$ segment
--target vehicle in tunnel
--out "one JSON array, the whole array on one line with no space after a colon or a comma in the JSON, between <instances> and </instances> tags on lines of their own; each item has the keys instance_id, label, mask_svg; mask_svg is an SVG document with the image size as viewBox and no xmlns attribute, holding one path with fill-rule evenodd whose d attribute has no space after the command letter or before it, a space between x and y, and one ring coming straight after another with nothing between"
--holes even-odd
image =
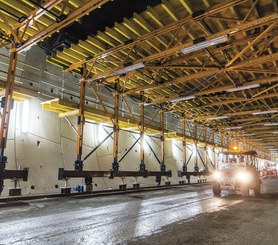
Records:
<instances>
[{"instance_id":1,"label":"vehicle in tunnel","mask_svg":"<svg viewBox=\"0 0 278 245\"><path fill-rule=\"evenodd\" d=\"M268 161L263 161L263 165L262 165L260 173L261 177L261 178L265 178L276 179L277 177L277 173L276 164L274 162Z\"/></svg>"},{"instance_id":2,"label":"vehicle in tunnel","mask_svg":"<svg viewBox=\"0 0 278 245\"><path fill-rule=\"evenodd\" d=\"M220 154L220 158L216 169L213 174L213 179L212 190L215 195L220 195L222 190L236 191L240 191L243 197L249 196L249 190L253 189L256 196L260 195L260 191L261 181L259 175L258 166L256 160L257 151L226 151Z\"/></svg>"}]
</instances>

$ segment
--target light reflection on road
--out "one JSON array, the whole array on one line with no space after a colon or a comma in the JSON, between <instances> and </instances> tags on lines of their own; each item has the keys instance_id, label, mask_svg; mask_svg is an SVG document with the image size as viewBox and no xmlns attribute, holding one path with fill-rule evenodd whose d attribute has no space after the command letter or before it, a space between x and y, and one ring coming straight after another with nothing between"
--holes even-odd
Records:
<instances>
[{"instance_id":1,"label":"light reflection on road","mask_svg":"<svg viewBox=\"0 0 278 245\"><path fill-rule=\"evenodd\" d=\"M22 211L20 207L15 210L5 210L8 218L0 217L0 244L111 244L122 244L137 237L144 237L158 232L165 226L177 222L183 222L201 213L217 211L240 202L238 199L230 200L223 198L214 198L209 187L202 188L197 191L186 191L180 188L163 191L157 191L145 193L138 193L118 196L97 198L89 198L82 200L71 200L68 202L54 202L34 203L30 206ZM11 211L10 215L7 214Z\"/></svg>"}]
</instances>

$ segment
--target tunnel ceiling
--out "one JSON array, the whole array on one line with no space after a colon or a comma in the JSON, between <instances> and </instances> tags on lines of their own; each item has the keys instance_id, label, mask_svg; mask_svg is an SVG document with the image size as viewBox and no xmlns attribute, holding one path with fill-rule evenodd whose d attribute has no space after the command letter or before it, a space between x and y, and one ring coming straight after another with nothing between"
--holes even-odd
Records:
<instances>
[{"instance_id":1,"label":"tunnel ceiling","mask_svg":"<svg viewBox=\"0 0 278 245\"><path fill-rule=\"evenodd\" d=\"M105 31L105 28L112 28L115 22L122 22L126 18L132 18L133 13L141 13L147 9L147 6L154 6L162 2L159 0L133 0L131 5L129 0L117 0L108 2L101 7L97 9L73 23L67 27L63 28L59 33L56 33L39 44L40 47L45 50L47 54L51 55L52 54L56 55L56 50L62 51L64 47L70 47L71 44L78 44L78 41L81 40L85 41L90 36L98 35L96 33Z\"/></svg>"},{"instance_id":2,"label":"tunnel ceiling","mask_svg":"<svg viewBox=\"0 0 278 245\"><path fill-rule=\"evenodd\" d=\"M277 0L236 0L232 1L210 0L191 0L134 1L115 0L112 2L108 1L103 6L40 43L49 55L47 61L64 69L79 74L84 63L90 72L89 82L113 88L116 80L120 79L121 93L135 97L147 106L157 106L169 113L213 127L261 144L270 149L278 147L278 106L277 91L278 85L277 55L278 42L277 37L278 25ZM36 7L33 1L12 1L0 2L1 14L14 24L23 16L27 16ZM62 12L66 15L86 3L86 0L70 0L63 11L62 1L47 14L40 18L38 24L31 27L26 34L26 39L34 34L40 26L47 26L50 19L63 18ZM0 17L0 25L3 43L9 41L9 28Z\"/></svg>"}]
</instances>

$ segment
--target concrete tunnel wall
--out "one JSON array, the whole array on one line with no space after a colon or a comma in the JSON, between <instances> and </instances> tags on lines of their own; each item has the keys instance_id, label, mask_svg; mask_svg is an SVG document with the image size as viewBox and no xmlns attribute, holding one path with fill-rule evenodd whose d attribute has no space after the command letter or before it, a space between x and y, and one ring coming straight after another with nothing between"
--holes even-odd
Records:
<instances>
[{"instance_id":1,"label":"concrete tunnel wall","mask_svg":"<svg viewBox=\"0 0 278 245\"><path fill-rule=\"evenodd\" d=\"M12 112L10 121L8 142L6 152L8 158L7 169L21 169L27 167L29 168L29 176L27 182L20 181L23 195L46 193L60 193L60 187L65 186L65 181L58 181L58 168L74 169L73 165L76 158L76 134L64 118L58 118L58 114L43 110L42 111L40 103L36 100L32 100L27 102L16 102ZM101 147L84 162L84 170L110 170L112 162L113 142L110 137ZM180 179L177 176L177 171L182 169L182 152L176 145L181 146L181 142L176 141L174 144L171 140L166 140L166 145L165 149L167 170L172 170L173 177L169 178L172 184L177 184ZM87 155L91 149L95 147L101 139L104 132L98 125L87 124L85 126L84 145L83 156ZM132 150L120 164L120 170L138 170L140 161L139 156L139 143ZM119 158L126 152L139 135L126 132L120 130L119 147ZM105 178L93 178L94 190L103 190L111 188L117 189L119 184L122 182L120 178L111 179ZM160 166L150 149L146 146L145 151L145 162L148 170L160 170ZM155 177L146 178L139 177L137 182L144 186L156 186ZM160 148L159 138L151 140L147 137L148 141L159 156ZM5 187L2 196L8 196L8 188L14 185L11 180L5 180ZM70 179L68 184L73 185L83 183L84 179ZM188 171L193 171L195 162L195 157L193 156L188 165ZM130 177L125 179L128 187L132 187L135 178ZM198 164L201 170L204 166L198 156ZM204 149L200 147L199 151L204 160ZM76 125L76 117L69 118ZM187 149L187 157L191 155L191 150ZM196 182L198 178L193 176L191 181ZM163 177L161 185L164 185L165 177ZM30 107L26 109L26 103ZM189 144L188 148L193 148ZM207 167L211 168L210 163ZM109 132L113 129L107 129ZM30 188L34 185L34 189Z\"/></svg>"}]
</instances>

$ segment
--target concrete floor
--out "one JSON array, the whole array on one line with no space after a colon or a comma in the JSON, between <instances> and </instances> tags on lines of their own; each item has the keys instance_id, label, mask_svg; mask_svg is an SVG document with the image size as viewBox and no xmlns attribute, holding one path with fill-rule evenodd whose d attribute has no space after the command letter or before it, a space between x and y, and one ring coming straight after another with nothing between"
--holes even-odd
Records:
<instances>
[{"instance_id":1,"label":"concrete floor","mask_svg":"<svg viewBox=\"0 0 278 245\"><path fill-rule=\"evenodd\" d=\"M209 185L199 186L188 186L176 187L172 189L92 198L76 197L57 199L19 202L8 206L0 205L0 244L140 244L278 244L278 180L265 180L263 186L264 195L258 199L251 194L251 198L243 199L238 195L225 192L222 197L214 198Z\"/></svg>"}]
</instances>

